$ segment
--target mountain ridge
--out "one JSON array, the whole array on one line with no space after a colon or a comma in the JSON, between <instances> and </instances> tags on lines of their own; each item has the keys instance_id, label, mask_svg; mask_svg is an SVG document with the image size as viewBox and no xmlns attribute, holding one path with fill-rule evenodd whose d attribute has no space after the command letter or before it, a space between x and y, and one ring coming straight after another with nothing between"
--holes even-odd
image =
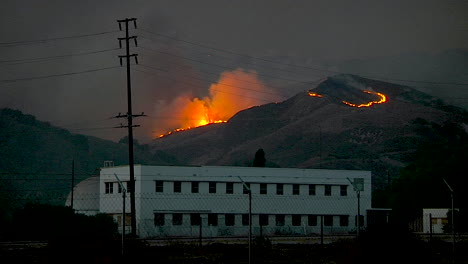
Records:
<instances>
[{"instance_id":1,"label":"mountain ridge","mask_svg":"<svg viewBox=\"0 0 468 264\"><path fill-rule=\"evenodd\" d=\"M446 105L439 99L407 86L363 78L355 75L342 75L332 76L309 91L323 96L319 97L310 96L307 92L300 93L282 102L253 107L239 112L230 119L228 123L210 125L174 134L168 137L154 140L150 147L154 150L160 150L177 157L185 165L227 165L250 166L256 149L263 148L270 166L312 168L349 169L363 169L372 170L377 175L382 176L391 170L395 177L399 171L407 162L412 152L416 149L419 139L415 131L417 125L412 122L418 118L437 123L441 123L452 120L458 122L463 119L467 112L462 109ZM380 98L376 93L381 93L386 96L387 102L360 108L347 105L342 101L348 101L357 104L376 101ZM374 93L365 93L366 89Z\"/></svg>"}]
</instances>

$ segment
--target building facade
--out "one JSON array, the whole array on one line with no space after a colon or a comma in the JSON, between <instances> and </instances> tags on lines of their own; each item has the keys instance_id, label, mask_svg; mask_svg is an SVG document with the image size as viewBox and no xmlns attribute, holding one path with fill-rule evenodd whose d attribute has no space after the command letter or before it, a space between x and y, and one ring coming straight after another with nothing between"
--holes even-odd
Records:
<instances>
[{"instance_id":1,"label":"building facade","mask_svg":"<svg viewBox=\"0 0 468 264\"><path fill-rule=\"evenodd\" d=\"M307 235L320 232L338 234L346 234L357 230L358 202L357 193L352 185L357 179L362 183L359 202L360 212L360 226L366 227L365 218L367 210L371 208L371 171L307 169L238 167L210 166L151 166L135 165L135 195L137 234L141 238L199 236L201 231L205 237L234 236L246 236L249 231L249 200L248 189L251 189L252 227L253 235ZM129 166L124 166L101 168L99 183L99 212L113 215L121 229L123 204L122 191L116 177L126 184L129 180ZM128 193L125 204L126 212L126 233L130 230L130 201Z\"/></svg>"}]
</instances>

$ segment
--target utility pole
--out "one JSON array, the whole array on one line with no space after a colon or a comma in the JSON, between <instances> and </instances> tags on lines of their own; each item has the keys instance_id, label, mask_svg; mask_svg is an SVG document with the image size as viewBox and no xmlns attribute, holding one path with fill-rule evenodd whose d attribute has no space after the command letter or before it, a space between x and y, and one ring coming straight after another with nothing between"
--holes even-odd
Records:
<instances>
[{"instance_id":1,"label":"utility pole","mask_svg":"<svg viewBox=\"0 0 468 264\"><path fill-rule=\"evenodd\" d=\"M122 30L122 22L125 26L125 37L121 38L118 38L119 42L120 48L122 48L122 41L125 41L126 54L119 56L121 67L122 65L122 59L125 58L126 59L127 81L127 100L128 110L126 115L119 114L116 118L127 118L128 122L126 126L121 125L120 127L128 127L128 153L129 159L130 179L128 188L130 192L130 203L131 225L131 236L136 238L136 224L135 201L135 185L134 168L133 145L133 127L138 127L138 125L133 125L133 117L144 116L144 114L138 115L133 115L132 112L131 84L130 65L130 58L133 57L135 58L135 62L138 64L137 54L130 54L130 39L134 39L135 46L137 46L137 36L129 36L129 23L133 22L135 29L136 27L136 18L126 18L121 20L117 20L119 25L119 29Z\"/></svg>"}]
</instances>

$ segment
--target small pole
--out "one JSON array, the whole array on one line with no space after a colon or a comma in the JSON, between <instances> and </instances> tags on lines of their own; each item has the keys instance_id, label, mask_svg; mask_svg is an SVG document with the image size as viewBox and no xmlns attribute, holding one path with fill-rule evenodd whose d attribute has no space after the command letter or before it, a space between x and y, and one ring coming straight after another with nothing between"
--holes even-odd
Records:
<instances>
[{"instance_id":1,"label":"small pole","mask_svg":"<svg viewBox=\"0 0 468 264\"><path fill-rule=\"evenodd\" d=\"M432 219L432 214L429 214L429 218L430 222L429 220L430 230L429 228L430 234L429 240L431 243L432 239L433 230Z\"/></svg>"},{"instance_id":2,"label":"small pole","mask_svg":"<svg viewBox=\"0 0 468 264\"><path fill-rule=\"evenodd\" d=\"M324 233L324 225L323 221L324 219L323 215L319 216L321 217L320 224L321 230L320 235L321 241L321 245L323 245L324 241L323 243Z\"/></svg>"},{"instance_id":3,"label":"small pole","mask_svg":"<svg viewBox=\"0 0 468 264\"><path fill-rule=\"evenodd\" d=\"M118 177L116 173L114 173L115 176L121 188L122 192L123 203L122 206L122 230L121 247L121 251L122 257L124 254L124 247L125 229L125 215L126 193L126 189L123 185L123 184Z\"/></svg>"},{"instance_id":4,"label":"small pole","mask_svg":"<svg viewBox=\"0 0 468 264\"><path fill-rule=\"evenodd\" d=\"M360 218L360 191L357 191L358 208L357 225L357 235L358 239L360 235L360 225L361 227Z\"/></svg>"},{"instance_id":5,"label":"small pole","mask_svg":"<svg viewBox=\"0 0 468 264\"><path fill-rule=\"evenodd\" d=\"M451 195L451 209L452 207L451 216L451 220L452 238L452 252L454 255L455 251L455 235L454 218L454 192L453 190L444 178L443 179L443 180L447 186L450 191Z\"/></svg>"},{"instance_id":6,"label":"small pole","mask_svg":"<svg viewBox=\"0 0 468 264\"><path fill-rule=\"evenodd\" d=\"M74 205L73 207L74 199L74 158L72 161L72 167L71 188L71 208L73 211Z\"/></svg>"},{"instance_id":7,"label":"small pole","mask_svg":"<svg viewBox=\"0 0 468 264\"><path fill-rule=\"evenodd\" d=\"M249 264L251 263L251 253L252 235L252 192L250 188L243 180L239 175L238 177L242 182L244 189L245 187L248 192L249 198L249 242L248 247L249 247L248 251L249 259Z\"/></svg>"},{"instance_id":8,"label":"small pole","mask_svg":"<svg viewBox=\"0 0 468 264\"><path fill-rule=\"evenodd\" d=\"M202 218L200 213L199 222L199 245L201 248L202 244Z\"/></svg>"}]
</instances>

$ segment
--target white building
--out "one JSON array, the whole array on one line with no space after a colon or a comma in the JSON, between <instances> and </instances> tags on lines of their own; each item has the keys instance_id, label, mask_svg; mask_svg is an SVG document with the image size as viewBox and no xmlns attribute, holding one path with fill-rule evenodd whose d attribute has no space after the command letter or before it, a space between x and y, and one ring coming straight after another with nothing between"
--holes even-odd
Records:
<instances>
[{"instance_id":1,"label":"white building","mask_svg":"<svg viewBox=\"0 0 468 264\"><path fill-rule=\"evenodd\" d=\"M166 166L151 166L135 165L135 195L137 234L141 238L180 236L198 236L201 228L204 237L229 236L243 236L248 234L249 226L249 196L241 181L250 186L252 193L252 217L253 235L266 234L303 234L320 233L321 228L327 233L343 234L356 231L356 218L358 210L358 199L351 183L356 179L363 179L363 189L360 193L360 201L361 226L366 226L365 219L367 210L371 209L371 171L305 169L238 167L204 166L192 167ZM123 203L121 191L115 175L123 182L129 182L129 166L124 166L101 168L99 184L99 212L113 215L120 225ZM126 232L129 232L130 222L129 214L130 204L129 193L126 199ZM75 205L80 206L76 200Z\"/></svg>"},{"instance_id":2,"label":"white building","mask_svg":"<svg viewBox=\"0 0 468 264\"><path fill-rule=\"evenodd\" d=\"M439 233L444 233L443 228L447 223L448 225L448 219L447 214L449 211L449 209L443 208L427 208L423 209L423 232L426 233Z\"/></svg>"}]
</instances>

